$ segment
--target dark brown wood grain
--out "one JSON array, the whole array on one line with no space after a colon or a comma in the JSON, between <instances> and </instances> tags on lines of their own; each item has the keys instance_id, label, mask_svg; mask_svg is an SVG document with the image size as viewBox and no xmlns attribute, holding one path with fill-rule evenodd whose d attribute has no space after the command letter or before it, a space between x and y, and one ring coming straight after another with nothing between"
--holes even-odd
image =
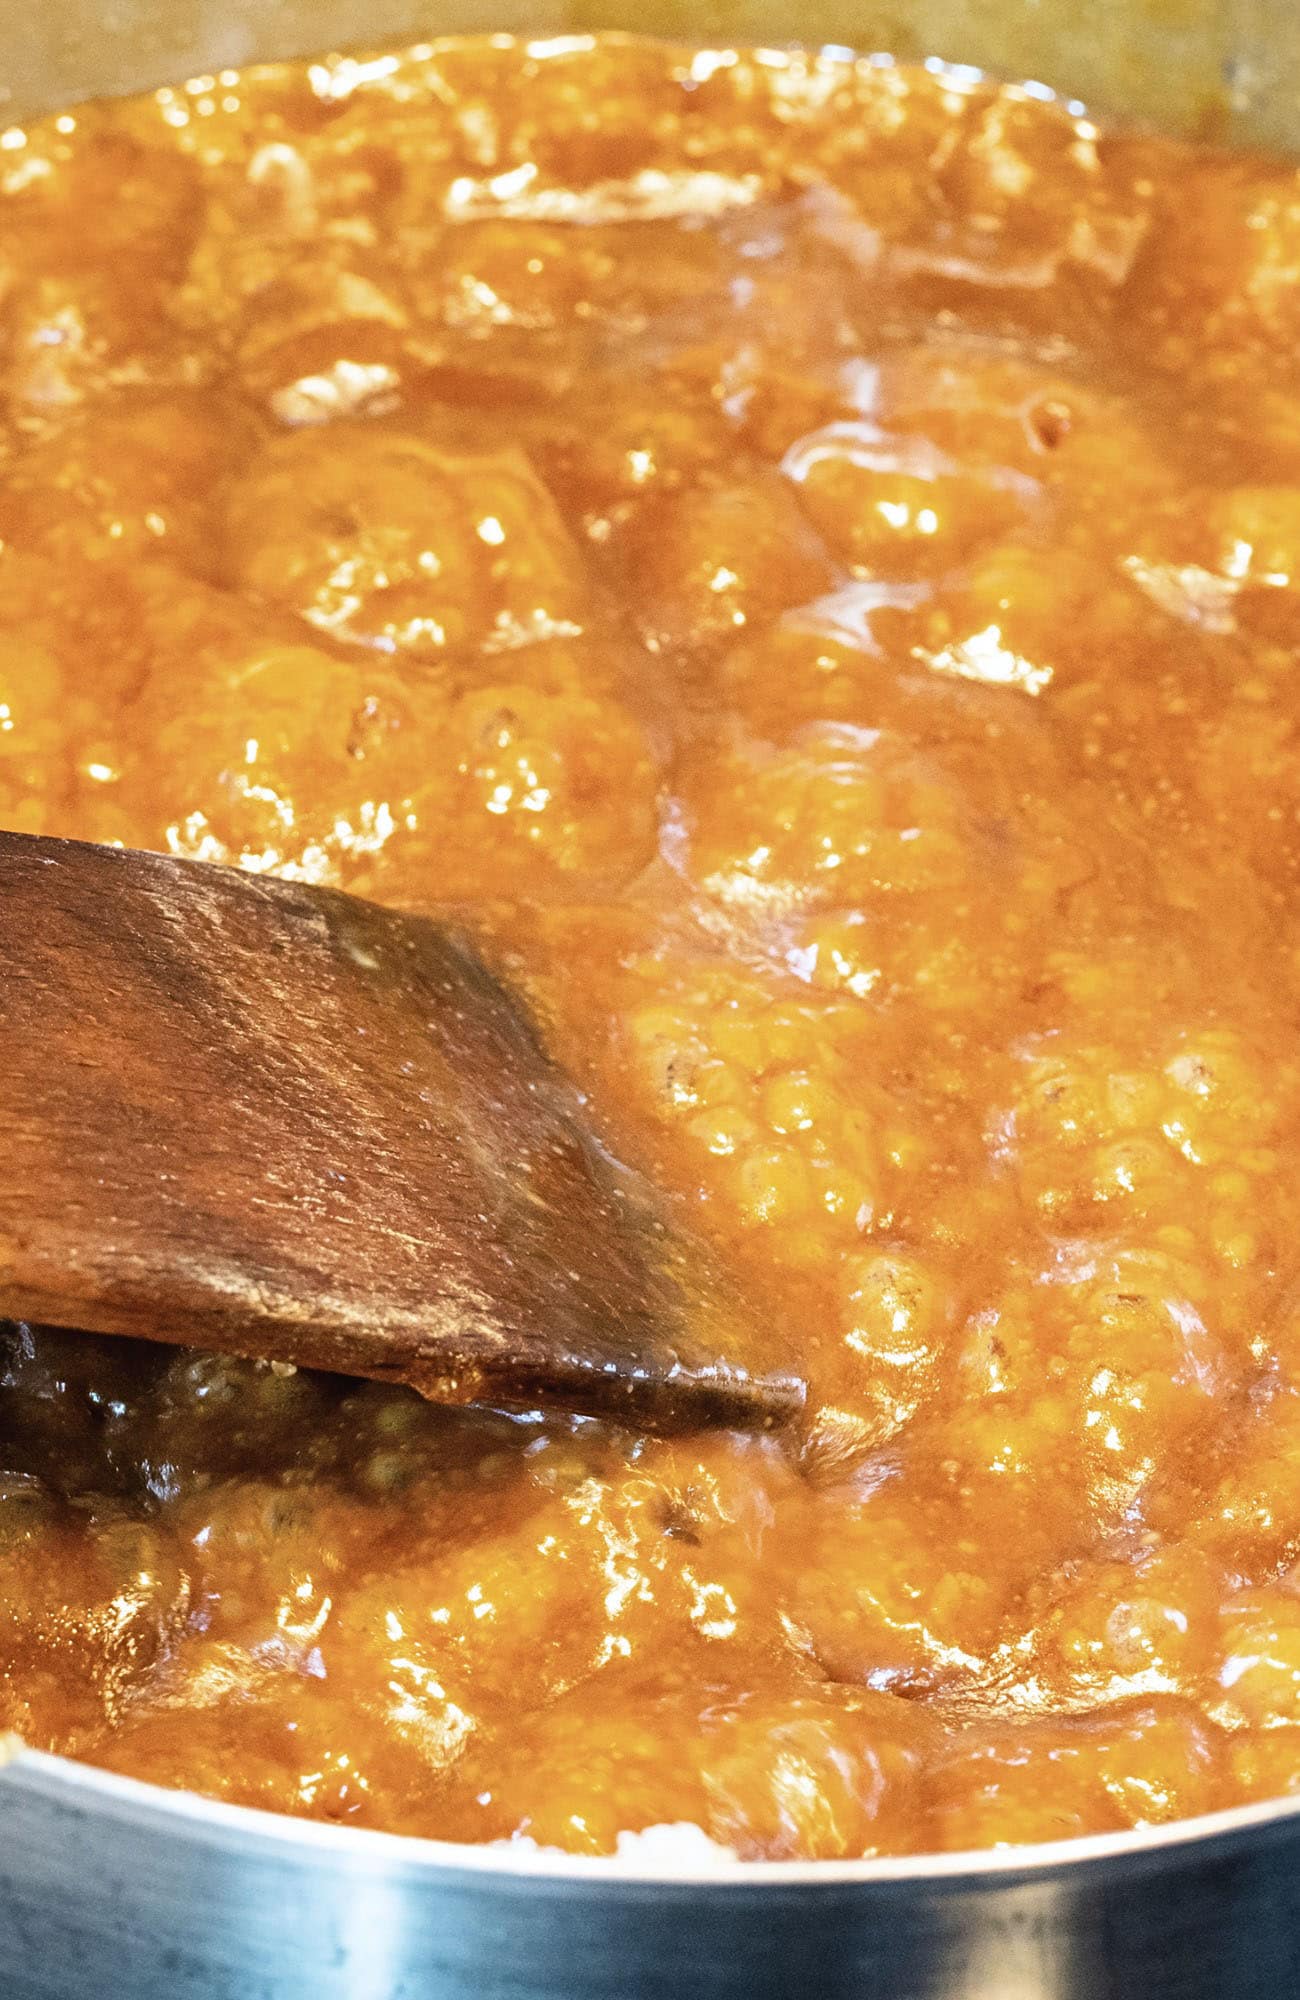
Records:
<instances>
[{"instance_id":1,"label":"dark brown wood grain","mask_svg":"<svg viewBox=\"0 0 1300 2000\"><path fill-rule=\"evenodd\" d=\"M799 1407L803 1384L779 1367L650 1189L599 1146L575 1090L550 1060L524 1003L489 972L468 942L438 925L330 891L137 852L0 833L0 1316L186 1344L407 1383L436 1399L560 1405L663 1428L696 1422L776 1423Z\"/></svg>"}]
</instances>

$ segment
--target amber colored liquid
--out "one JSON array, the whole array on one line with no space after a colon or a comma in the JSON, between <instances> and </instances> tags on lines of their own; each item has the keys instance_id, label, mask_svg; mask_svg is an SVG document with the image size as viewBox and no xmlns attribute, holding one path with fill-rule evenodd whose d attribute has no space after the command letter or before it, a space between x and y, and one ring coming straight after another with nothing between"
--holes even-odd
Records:
<instances>
[{"instance_id":1,"label":"amber colored liquid","mask_svg":"<svg viewBox=\"0 0 1300 2000\"><path fill-rule=\"evenodd\" d=\"M745 1855L819 1857L1017 1842L1162 1820L1300 1786L1300 1072L1294 1040L1300 997L1300 183L1290 169L1102 131L1046 102L920 70L610 44L453 44L387 62L230 73L0 138L0 822L293 874L464 916L528 990L613 1144L670 1192L815 1383L817 1411L801 1447L728 1436L655 1444L582 1422L435 1409L402 1392L22 1328L7 1333L0 1378L0 1721L38 1745L223 1798L405 1831L608 1850L621 1829L690 1822Z\"/></svg>"}]
</instances>

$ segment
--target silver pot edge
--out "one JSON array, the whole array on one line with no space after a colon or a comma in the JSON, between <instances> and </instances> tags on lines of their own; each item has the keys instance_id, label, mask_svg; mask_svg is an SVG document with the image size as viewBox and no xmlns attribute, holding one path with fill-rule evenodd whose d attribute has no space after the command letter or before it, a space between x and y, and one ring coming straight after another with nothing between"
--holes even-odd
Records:
<instances>
[{"instance_id":1,"label":"silver pot edge","mask_svg":"<svg viewBox=\"0 0 1300 2000\"><path fill-rule=\"evenodd\" d=\"M650 1885L687 1882L706 1891L743 1885L913 1885L919 1889L1003 1883L1091 1867L1176 1866L1187 1849L1225 1849L1271 1828L1300 1834L1300 1794L1120 1831L996 1849L801 1862L744 1860L721 1853L705 1867L681 1867L629 1855L587 1856L513 1843L468 1844L333 1824L216 1800L191 1791L173 1790L48 1753L21 1748L0 1771L0 1818L19 1808L24 1795L96 1810L126 1833L147 1826L156 1834L198 1838L221 1849L261 1849L268 1857L289 1847L304 1858L314 1852L336 1865L363 1869L400 1867L426 1879L452 1870L525 1883L542 1879L588 1886L604 1882Z\"/></svg>"}]
</instances>

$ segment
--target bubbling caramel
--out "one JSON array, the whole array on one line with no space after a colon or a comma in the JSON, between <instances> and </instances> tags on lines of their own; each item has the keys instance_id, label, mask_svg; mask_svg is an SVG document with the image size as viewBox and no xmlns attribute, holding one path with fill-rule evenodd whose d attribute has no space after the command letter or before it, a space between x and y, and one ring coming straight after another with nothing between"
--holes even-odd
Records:
<instances>
[{"instance_id":1,"label":"bubbling caramel","mask_svg":"<svg viewBox=\"0 0 1300 2000\"><path fill-rule=\"evenodd\" d=\"M617 38L530 44L499 38L209 78L0 135L0 822L322 881L466 921L530 993L616 1151L648 1169L776 1328L817 1395L803 1446L743 1436L648 1442L595 1423L432 1407L398 1391L18 1326L0 1340L0 1726L43 1748L233 1801L405 1832L608 1852L622 1830L691 1823L744 1856L824 1858L1015 1843L1162 1821L1300 1787L1300 1059L1300 283L1300 181L1290 167L1105 130L1030 92L842 55L701 52Z\"/></svg>"}]
</instances>

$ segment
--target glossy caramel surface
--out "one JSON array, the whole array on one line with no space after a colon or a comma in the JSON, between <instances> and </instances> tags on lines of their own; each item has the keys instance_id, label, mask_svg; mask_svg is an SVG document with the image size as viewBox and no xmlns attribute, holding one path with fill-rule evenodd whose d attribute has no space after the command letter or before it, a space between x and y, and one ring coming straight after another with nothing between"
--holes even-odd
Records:
<instances>
[{"instance_id":1,"label":"glossy caramel surface","mask_svg":"<svg viewBox=\"0 0 1300 2000\"><path fill-rule=\"evenodd\" d=\"M1300 1786L1300 1068L1294 1044L1300 984L1300 180L1287 166L1106 132L1055 104L946 71L622 42L493 40L214 78L0 135L0 822L293 874L466 919L530 994L614 1149L654 1174L816 1386L805 1438L641 1441L591 1423L436 1409L403 1392L16 1327L0 1355L0 1722L38 1746L237 1801L409 1832L609 1851L621 1830L688 1822L747 1856L814 1858L1013 1843L1164 1820Z\"/></svg>"}]
</instances>

